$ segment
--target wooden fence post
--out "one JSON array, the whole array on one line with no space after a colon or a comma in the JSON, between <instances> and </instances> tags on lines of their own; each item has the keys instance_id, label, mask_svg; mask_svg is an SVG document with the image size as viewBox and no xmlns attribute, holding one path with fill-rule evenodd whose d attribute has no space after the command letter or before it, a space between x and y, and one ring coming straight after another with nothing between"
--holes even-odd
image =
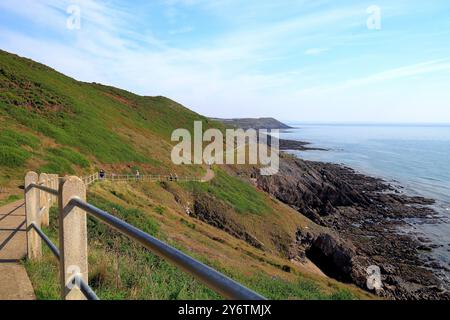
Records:
<instances>
[{"instance_id":1,"label":"wooden fence post","mask_svg":"<svg viewBox=\"0 0 450 320\"><path fill-rule=\"evenodd\" d=\"M25 193L25 204L27 232L27 255L28 259L33 260L39 260L42 256L42 250L41 239L37 233L31 225L34 223L37 227L40 227L39 206L39 199L40 193L38 189L34 188L30 188L30 184L38 184L38 174L34 172L29 172L26 174L24 187Z\"/></svg>"},{"instance_id":2,"label":"wooden fence post","mask_svg":"<svg viewBox=\"0 0 450 320\"><path fill-rule=\"evenodd\" d=\"M51 195L46 192L40 191L40 212L41 216L40 217L42 226L48 226L49 224L49 213L50 205L51 205L49 200ZM39 183L43 186L49 187L48 175L44 173L41 173L39 177Z\"/></svg>"},{"instance_id":3,"label":"wooden fence post","mask_svg":"<svg viewBox=\"0 0 450 320\"><path fill-rule=\"evenodd\" d=\"M72 198L77 197L84 201L86 200L86 186L79 177L67 177L64 181L60 183L59 197L60 205L59 203L60 212L59 219L60 251L61 254L60 259L61 294L63 299L68 300L85 300L86 298L82 293L74 280L74 276L77 275L83 279L88 284L87 225L86 212L76 207L70 205L69 203Z\"/></svg>"}]
</instances>

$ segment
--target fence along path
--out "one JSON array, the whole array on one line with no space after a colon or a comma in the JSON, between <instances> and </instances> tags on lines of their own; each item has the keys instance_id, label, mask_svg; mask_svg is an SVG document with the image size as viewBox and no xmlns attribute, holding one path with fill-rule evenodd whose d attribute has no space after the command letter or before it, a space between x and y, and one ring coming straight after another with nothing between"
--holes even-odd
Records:
<instances>
[{"instance_id":1,"label":"fence along path","mask_svg":"<svg viewBox=\"0 0 450 320\"><path fill-rule=\"evenodd\" d=\"M31 260L39 260L42 256L42 242L48 246L59 262L61 295L62 299L70 300L99 299L88 284L88 254L87 231L87 214L97 219L139 243L155 254L180 268L224 297L229 299L250 300L263 300L263 297L213 269L194 259L184 253L104 211L86 202L86 191L87 185L99 180L97 173L82 179L75 176L60 178L56 175L41 174L40 176L34 172L29 172L25 178L25 206L27 249L27 258ZM59 213L59 247L52 243L40 228L49 223L49 208L58 203ZM130 181L124 179L119 181Z\"/></svg>"},{"instance_id":2,"label":"fence along path","mask_svg":"<svg viewBox=\"0 0 450 320\"><path fill-rule=\"evenodd\" d=\"M88 186L97 181L103 180L115 182L125 182L136 181L155 182L172 181L187 182L208 182L214 178L214 174L212 170L208 169L205 177L201 178L194 177L188 176L179 176L175 174L169 175L136 175L114 174L105 174L103 178L101 178L99 173L95 173L88 176L82 178L82 181Z\"/></svg>"}]
</instances>

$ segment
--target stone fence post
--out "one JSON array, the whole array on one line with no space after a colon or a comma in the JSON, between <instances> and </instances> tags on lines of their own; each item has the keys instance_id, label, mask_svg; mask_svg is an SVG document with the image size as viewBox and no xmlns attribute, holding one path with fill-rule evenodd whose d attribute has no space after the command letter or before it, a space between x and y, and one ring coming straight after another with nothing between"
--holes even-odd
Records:
<instances>
[{"instance_id":1,"label":"stone fence post","mask_svg":"<svg viewBox=\"0 0 450 320\"><path fill-rule=\"evenodd\" d=\"M87 232L87 223L86 212L76 207L69 204L71 199L76 198L86 201L86 186L80 178L72 176L60 182L59 189L59 209L60 207L59 221L60 268L61 295L64 300L84 300L86 299L80 290L74 279L75 276L78 276L88 283L88 265Z\"/></svg>"},{"instance_id":2,"label":"stone fence post","mask_svg":"<svg viewBox=\"0 0 450 320\"><path fill-rule=\"evenodd\" d=\"M25 183L24 187L25 197L26 228L27 248L27 255L28 259L32 260L39 260L42 256L42 249L41 238L31 225L35 224L39 229L41 224L40 221L41 221L39 213L40 209L40 190L31 187L32 184L38 184L39 178L37 173L33 172L28 172L25 177Z\"/></svg>"},{"instance_id":3,"label":"stone fence post","mask_svg":"<svg viewBox=\"0 0 450 320\"><path fill-rule=\"evenodd\" d=\"M51 204L51 196L50 194L46 192L40 191L40 213L41 225L44 226L48 226L49 224L49 212ZM43 173L41 173L39 177L39 184L46 187L50 187L49 179L47 174Z\"/></svg>"}]
</instances>

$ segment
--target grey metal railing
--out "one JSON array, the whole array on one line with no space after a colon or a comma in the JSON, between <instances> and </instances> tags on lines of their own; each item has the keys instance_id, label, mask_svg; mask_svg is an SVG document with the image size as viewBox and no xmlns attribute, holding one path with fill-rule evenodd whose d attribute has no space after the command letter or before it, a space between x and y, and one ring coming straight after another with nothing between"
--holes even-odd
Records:
<instances>
[{"instance_id":1,"label":"grey metal railing","mask_svg":"<svg viewBox=\"0 0 450 320\"><path fill-rule=\"evenodd\" d=\"M204 283L209 287L226 298L240 300L257 300L264 299L263 297L222 274L185 254L178 250L131 225L104 211L78 198L73 198L69 203L69 205L77 206L123 234L137 241L152 252L178 266Z\"/></svg>"},{"instance_id":2,"label":"grey metal railing","mask_svg":"<svg viewBox=\"0 0 450 320\"><path fill-rule=\"evenodd\" d=\"M95 293L89 286L81 277L77 276L76 275L73 279L73 284L78 286L81 291L88 300L99 300L98 296ZM33 223L31 225L34 229L39 235L44 242L49 248L50 250L58 260L59 262L61 255L60 257L60 252L58 248L52 242L39 227L35 226L37 225Z\"/></svg>"},{"instance_id":3,"label":"grey metal railing","mask_svg":"<svg viewBox=\"0 0 450 320\"><path fill-rule=\"evenodd\" d=\"M87 234L86 213L97 219L128 237L138 242L153 253L175 265L191 275L219 294L228 299L243 300L264 300L265 298L219 272L124 221L86 202L86 185L79 177L68 177L63 180L58 180L58 176L41 174L40 179L35 172L29 172L25 179L25 195L27 226L28 258L33 260L41 257L41 240L49 247L51 251L60 262L62 295L63 299L81 299L81 295L90 300L99 299L87 283ZM42 221L41 216L45 214L44 205L49 206L57 201L59 207L60 231L60 251L43 232L40 227ZM72 294L72 289L68 289L72 283L76 283L80 294ZM76 265L80 272L73 274L73 270L69 272L69 269ZM51 186L55 185L54 180L59 181L55 190ZM78 234L73 236L73 230L77 230ZM46 193L48 197L43 196Z\"/></svg>"},{"instance_id":4,"label":"grey metal railing","mask_svg":"<svg viewBox=\"0 0 450 320\"><path fill-rule=\"evenodd\" d=\"M83 182L88 186L97 181L127 182L137 181L152 182L174 181L177 182L203 182L205 181L201 178L189 176L179 176L175 174L169 175L143 175L119 174L115 174L113 173L105 174L102 178L99 173L95 173L88 176L82 177Z\"/></svg>"}]
</instances>

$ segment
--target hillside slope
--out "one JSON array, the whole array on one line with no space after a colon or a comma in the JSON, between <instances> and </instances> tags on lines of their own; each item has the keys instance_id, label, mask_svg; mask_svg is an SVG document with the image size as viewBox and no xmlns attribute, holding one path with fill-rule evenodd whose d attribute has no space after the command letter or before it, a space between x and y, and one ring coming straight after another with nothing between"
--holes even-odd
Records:
<instances>
[{"instance_id":1,"label":"hillside slope","mask_svg":"<svg viewBox=\"0 0 450 320\"><path fill-rule=\"evenodd\" d=\"M211 120L217 121L233 127L245 129L290 129L291 127L273 118L243 118L227 119L211 118Z\"/></svg>"},{"instance_id":2,"label":"hillside slope","mask_svg":"<svg viewBox=\"0 0 450 320\"><path fill-rule=\"evenodd\" d=\"M213 127L224 129L223 125L199 115L165 97L142 97L116 88L79 82L33 61L0 51L0 185L5 192L0 195L0 201L7 201L21 194L20 186L25 172L29 170L54 173L82 175L102 168L112 172L132 172L137 168L143 173L172 173L202 176L206 170L201 166L174 166L170 159L172 144L170 138L172 131L178 128L192 129L194 120L203 121L204 128ZM272 298L370 298L369 295L354 287L339 283L326 277L297 251L298 230L320 230L318 226L294 210L259 190L250 181L239 177L234 167L215 167L215 179L208 183L149 183L117 184L99 183L90 188L89 200L148 232L165 240ZM90 263L92 272L90 282L103 298L213 298L217 297L188 277L94 221L90 219ZM57 272L56 263L48 251L43 262L26 265L39 298L55 298ZM56 239L57 216L53 214L51 227L46 231Z\"/></svg>"},{"instance_id":3,"label":"hillside slope","mask_svg":"<svg viewBox=\"0 0 450 320\"><path fill-rule=\"evenodd\" d=\"M78 82L38 63L4 52L0 52L0 120L2 125L0 131L0 163L1 173L0 182L7 177L14 178L22 176L26 168L60 173L89 172L100 166L117 171L126 170L137 164L145 171L168 173L175 170L170 160L171 145L169 136L175 128L193 128L193 120L202 120L207 128L211 121L164 97L141 97L125 91L101 85ZM202 171L197 167L176 167L177 171L185 171L191 175ZM215 128L221 125L214 123Z\"/></svg>"}]
</instances>

